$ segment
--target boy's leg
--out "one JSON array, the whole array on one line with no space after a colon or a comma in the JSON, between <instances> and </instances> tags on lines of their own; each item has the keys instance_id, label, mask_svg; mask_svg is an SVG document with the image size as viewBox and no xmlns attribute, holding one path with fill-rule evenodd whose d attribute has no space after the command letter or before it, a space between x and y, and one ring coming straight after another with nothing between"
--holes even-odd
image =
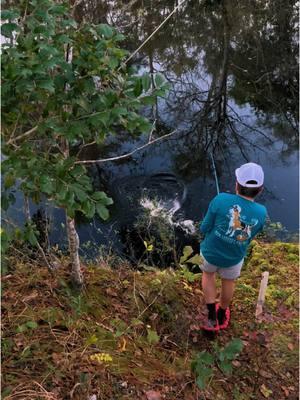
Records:
<instances>
[{"instance_id":1,"label":"boy's leg","mask_svg":"<svg viewBox=\"0 0 300 400\"><path fill-rule=\"evenodd\" d=\"M220 302L217 306L217 317L220 329L226 329L229 323L230 315L229 305L230 305L233 295L235 287L235 280L233 279L226 279L222 278L221 294L220 298Z\"/></svg>"},{"instance_id":2,"label":"boy's leg","mask_svg":"<svg viewBox=\"0 0 300 400\"><path fill-rule=\"evenodd\" d=\"M202 276L202 288L206 304L210 304L215 303L216 297L216 289L215 272L207 272L203 271Z\"/></svg>"},{"instance_id":3,"label":"boy's leg","mask_svg":"<svg viewBox=\"0 0 300 400\"><path fill-rule=\"evenodd\" d=\"M203 258L203 263L200 267L202 271L202 288L208 312L208 319L206 323L202 328L209 331L214 331L218 330L217 318L216 313L216 306L215 302L216 298L216 289L215 272L217 271L217 267L210 264Z\"/></svg>"},{"instance_id":4,"label":"boy's leg","mask_svg":"<svg viewBox=\"0 0 300 400\"><path fill-rule=\"evenodd\" d=\"M217 316L220 328L221 329L225 329L228 325L230 317L230 313L229 306L233 297L235 286L235 281L240 275L241 270L243 263L243 259L242 261L231 267L218 269L221 276L222 282L221 290L220 303L217 307L218 308L217 312Z\"/></svg>"},{"instance_id":5,"label":"boy's leg","mask_svg":"<svg viewBox=\"0 0 300 400\"><path fill-rule=\"evenodd\" d=\"M215 272L206 272L204 271L202 275L202 287L207 308L208 312L208 318L206 324L201 328L207 331L215 331L219 329L218 327L215 301L216 299L216 291Z\"/></svg>"},{"instance_id":6,"label":"boy's leg","mask_svg":"<svg viewBox=\"0 0 300 400\"><path fill-rule=\"evenodd\" d=\"M235 285L235 280L226 279L222 279L221 293L220 300L220 306L224 311L230 304L234 293Z\"/></svg>"}]
</instances>

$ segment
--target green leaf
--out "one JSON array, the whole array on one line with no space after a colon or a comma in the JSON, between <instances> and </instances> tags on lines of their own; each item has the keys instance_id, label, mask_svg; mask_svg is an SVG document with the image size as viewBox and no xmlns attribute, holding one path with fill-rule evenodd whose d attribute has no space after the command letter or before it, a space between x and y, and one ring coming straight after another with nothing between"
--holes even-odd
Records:
<instances>
[{"instance_id":1,"label":"green leaf","mask_svg":"<svg viewBox=\"0 0 300 400\"><path fill-rule=\"evenodd\" d=\"M197 377L196 382L197 386L201 389L204 390L208 380L212 377L213 373L213 370L210 368L203 367L199 373Z\"/></svg>"},{"instance_id":2,"label":"green leaf","mask_svg":"<svg viewBox=\"0 0 300 400\"><path fill-rule=\"evenodd\" d=\"M107 193L101 192L95 192L92 196L93 199L97 201L101 202L102 205L109 205L113 204L113 199L109 198L106 194Z\"/></svg>"},{"instance_id":3,"label":"green leaf","mask_svg":"<svg viewBox=\"0 0 300 400\"><path fill-rule=\"evenodd\" d=\"M124 41L125 40L125 36L122 34L118 33L114 38L115 41Z\"/></svg>"},{"instance_id":4,"label":"green leaf","mask_svg":"<svg viewBox=\"0 0 300 400\"><path fill-rule=\"evenodd\" d=\"M154 78L156 88L160 88L165 82L165 79L162 74L158 73L157 73Z\"/></svg>"},{"instance_id":5,"label":"green leaf","mask_svg":"<svg viewBox=\"0 0 300 400\"><path fill-rule=\"evenodd\" d=\"M38 324L34 321L28 321L27 323L26 321L26 326L31 329L34 329L38 327Z\"/></svg>"},{"instance_id":6,"label":"green leaf","mask_svg":"<svg viewBox=\"0 0 300 400\"><path fill-rule=\"evenodd\" d=\"M241 351L243 347L243 343L241 339L235 338L237 339L234 339L226 345L223 351L224 352L224 356L226 359L233 360Z\"/></svg>"},{"instance_id":7,"label":"green leaf","mask_svg":"<svg viewBox=\"0 0 300 400\"><path fill-rule=\"evenodd\" d=\"M76 196L80 202L84 202L88 197L87 193L77 186L73 186L74 191L76 195Z\"/></svg>"},{"instance_id":8,"label":"green leaf","mask_svg":"<svg viewBox=\"0 0 300 400\"><path fill-rule=\"evenodd\" d=\"M200 265L202 263L202 259L200 255L198 254L194 256L185 262L197 265Z\"/></svg>"},{"instance_id":9,"label":"green leaf","mask_svg":"<svg viewBox=\"0 0 300 400\"><path fill-rule=\"evenodd\" d=\"M99 203L97 203L96 206L96 210L98 214L103 220L107 220L109 217L109 212L106 207Z\"/></svg>"},{"instance_id":10,"label":"green leaf","mask_svg":"<svg viewBox=\"0 0 300 400\"><path fill-rule=\"evenodd\" d=\"M47 175L42 175L40 179L40 183L41 191L47 194L51 194L53 191L53 184L50 178L51 177L45 176Z\"/></svg>"},{"instance_id":11,"label":"green leaf","mask_svg":"<svg viewBox=\"0 0 300 400\"><path fill-rule=\"evenodd\" d=\"M11 38L12 38L14 30L15 31L19 31L19 29L20 29L18 25L14 23L6 23L1 26L1 34L6 37Z\"/></svg>"},{"instance_id":12,"label":"green leaf","mask_svg":"<svg viewBox=\"0 0 300 400\"><path fill-rule=\"evenodd\" d=\"M6 174L8 175L5 175L4 181L4 185L5 189L7 189L11 187L15 184L16 179L14 175L10 174Z\"/></svg>"},{"instance_id":13,"label":"green leaf","mask_svg":"<svg viewBox=\"0 0 300 400\"><path fill-rule=\"evenodd\" d=\"M115 203L114 202L112 198L107 197L103 202L103 204L107 205L111 205Z\"/></svg>"},{"instance_id":14,"label":"green leaf","mask_svg":"<svg viewBox=\"0 0 300 400\"><path fill-rule=\"evenodd\" d=\"M137 318L133 318L131 321L131 323L130 323L133 327L140 326L144 325L143 321L142 321Z\"/></svg>"},{"instance_id":15,"label":"green leaf","mask_svg":"<svg viewBox=\"0 0 300 400\"><path fill-rule=\"evenodd\" d=\"M128 112L126 108L124 107L114 107L112 111L112 115L115 117L119 116L123 116L127 114Z\"/></svg>"},{"instance_id":16,"label":"green leaf","mask_svg":"<svg viewBox=\"0 0 300 400\"><path fill-rule=\"evenodd\" d=\"M193 250L191 246L185 246L183 250L183 255L180 259L180 263L184 263L193 252Z\"/></svg>"},{"instance_id":17,"label":"green leaf","mask_svg":"<svg viewBox=\"0 0 300 400\"><path fill-rule=\"evenodd\" d=\"M107 198L107 194L106 196L105 192L101 191L97 192L95 192L92 196L93 199L96 200L103 200Z\"/></svg>"},{"instance_id":18,"label":"green leaf","mask_svg":"<svg viewBox=\"0 0 300 400\"><path fill-rule=\"evenodd\" d=\"M160 338L157 333L156 331L149 329L147 329L147 340L149 344L155 344L159 342Z\"/></svg>"},{"instance_id":19,"label":"green leaf","mask_svg":"<svg viewBox=\"0 0 300 400\"><path fill-rule=\"evenodd\" d=\"M218 355L220 361L224 361L225 358L224 351L220 351Z\"/></svg>"},{"instance_id":20,"label":"green leaf","mask_svg":"<svg viewBox=\"0 0 300 400\"><path fill-rule=\"evenodd\" d=\"M97 31L106 38L110 39L113 36L114 32L113 28L106 24L101 24L97 26Z\"/></svg>"},{"instance_id":21,"label":"green leaf","mask_svg":"<svg viewBox=\"0 0 300 400\"><path fill-rule=\"evenodd\" d=\"M61 186L57 191L57 199L60 201L64 201L67 195L68 191L66 186Z\"/></svg>"},{"instance_id":22,"label":"green leaf","mask_svg":"<svg viewBox=\"0 0 300 400\"><path fill-rule=\"evenodd\" d=\"M91 108L89 103L88 103L87 99L83 97L78 97L80 98L75 99L74 103L77 104L86 111L89 112L91 111Z\"/></svg>"},{"instance_id":23,"label":"green leaf","mask_svg":"<svg viewBox=\"0 0 300 400\"><path fill-rule=\"evenodd\" d=\"M48 11L49 11L49 13L56 15L62 15L66 13L67 11L67 7L64 5L55 5L51 7L50 7Z\"/></svg>"},{"instance_id":24,"label":"green leaf","mask_svg":"<svg viewBox=\"0 0 300 400\"><path fill-rule=\"evenodd\" d=\"M93 218L95 214L95 204L91 202L87 202L84 204L83 211L87 218Z\"/></svg>"},{"instance_id":25,"label":"green leaf","mask_svg":"<svg viewBox=\"0 0 300 400\"><path fill-rule=\"evenodd\" d=\"M156 100L155 96L145 96L141 98L141 102L146 105L151 105L155 104Z\"/></svg>"},{"instance_id":26,"label":"green leaf","mask_svg":"<svg viewBox=\"0 0 300 400\"><path fill-rule=\"evenodd\" d=\"M219 365L221 370L222 370L224 374L229 376L230 375L232 374L232 364L230 362L226 361L221 361Z\"/></svg>"},{"instance_id":27,"label":"green leaf","mask_svg":"<svg viewBox=\"0 0 300 400\"><path fill-rule=\"evenodd\" d=\"M9 386L5 388L4 387L1 394L3 399L4 399L12 393L13 389L13 387Z\"/></svg>"},{"instance_id":28,"label":"green leaf","mask_svg":"<svg viewBox=\"0 0 300 400\"><path fill-rule=\"evenodd\" d=\"M55 91L54 81L50 79L46 79L48 80L42 80L38 82L37 83L37 87L44 89L50 92L50 93L54 93Z\"/></svg>"},{"instance_id":29,"label":"green leaf","mask_svg":"<svg viewBox=\"0 0 300 400\"><path fill-rule=\"evenodd\" d=\"M214 358L211 354L206 351L202 351L197 357L197 362L200 362L206 365L212 365L214 362Z\"/></svg>"},{"instance_id":30,"label":"green leaf","mask_svg":"<svg viewBox=\"0 0 300 400\"><path fill-rule=\"evenodd\" d=\"M64 27L68 27L70 26L74 28L75 29L77 29L78 25L76 21L73 19L64 19L61 21L61 25Z\"/></svg>"},{"instance_id":31,"label":"green leaf","mask_svg":"<svg viewBox=\"0 0 300 400\"><path fill-rule=\"evenodd\" d=\"M26 325L24 323L23 325L19 325L16 330L17 333L22 333L26 331L27 329Z\"/></svg>"},{"instance_id":32,"label":"green leaf","mask_svg":"<svg viewBox=\"0 0 300 400\"><path fill-rule=\"evenodd\" d=\"M19 17L20 14L18 10L1 10L1 20L11 20Z\"/></svg>"},{"instance_id":33,"label":"green leaf","mask_svg":"<svg viewBox=\"0 0 300 400\"><path fill-rule=\"evenodd\" d=\"M96 344L98 341L98 339L96 335L94 334L92 335L86 339L85 344L85 345L89 346L88 345Z\"/></svg>"},{"instance_id":34,"label":"green leaf","mask_svg":"<svg viewBox=\"0 0 300 400\"><path fill-rule=\"evenodd\" d=\"M134 94L137 98L138 97L141 95L143 89L142 84L142 82L140 78L139 77L136 81L134 88Z\"/></svg>"},{"instance_id":35,"label":"green leaf","mask_svg":"<svg viewBox=\"0 0 300 400\"><path fill-rule=\"evenodd\" d=\"M28 239L31 245L34 246L36 245L38 241L37 242L37 238L32 230L31 229L28 233Z\"/></svg>"},{"instance_id":36,"label":"green leaf","mask_svg":"<svg viewBox=\"0 0 300 400\"><path fill-rule=\"evenodd\" d=\"M142 76L142 83L143 89L145 92L148 91L151 85L151 80L150 76L145 74L145 75Z\"/></svg>"},{"instance_id":37,"label":"green leaf","mask_svg":"<svg viewBox=\"0 0 300 400\"><path fill-rule=\"evenodd\" d=\"M110 57L109 63L108 64L109 68L114 69L117 67L118 67L119 64L119 60L118 59L114 57Z\"/></svg>"}]
</instances>

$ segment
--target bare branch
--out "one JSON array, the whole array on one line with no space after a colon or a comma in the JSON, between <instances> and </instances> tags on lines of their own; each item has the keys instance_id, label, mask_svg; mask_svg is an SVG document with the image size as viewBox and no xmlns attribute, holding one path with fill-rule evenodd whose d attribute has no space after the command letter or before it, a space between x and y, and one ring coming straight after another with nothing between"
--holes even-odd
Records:
<instances>
[{"instance_id":1,"label":"bare branch","mask_svg":"<svg viewBox=\"0 0 300 400\"><path fill-rule=\"evenodd\" d=\"M22 134L14 138L8 140L7 144L10 145L10 144L14 144L15 142L20 140L24 138L29 136L38 129L38 126L36 126L34 127Z\"/></svg>"},{"instance_id":2,"label":"bare branch","mask_svg":"<svg viewBox=\"0 0 300 400\"><path fill-rule=\"evenodd\" d=\"M85 148L89 146L93 145L97 143L98 142L94 141L83 145L79 150L76 156L78 157Z\"/></svg>"},{"instance_id":3,"label":"bare branch","mask_svg":"<svg viewBox=\"0 0 300 400\"><path fill-rule=\"evenodd\" d=\"M177 130L172 131L172 132L161 137L153 140L135 149L131 152L123 155L109 158L105 159L95 160L88 160L76 161L75 164L94 164L107 162L112 161L114 161L127 158L131 156L138 151L143 149L147 147L152 144L156 143L173 135Z\"/></svg>"}]
</instances>

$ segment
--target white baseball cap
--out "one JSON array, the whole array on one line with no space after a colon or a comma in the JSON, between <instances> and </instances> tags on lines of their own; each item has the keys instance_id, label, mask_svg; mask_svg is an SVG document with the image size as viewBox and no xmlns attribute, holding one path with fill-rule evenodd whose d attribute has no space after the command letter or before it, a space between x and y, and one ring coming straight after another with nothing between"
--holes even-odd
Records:
<instances>
[{"instance_id":1,"label":"white baseball cap","mask_svg":"<svg viewBox=\"0 0 300 400\"><path fill-rule=\"evenodd\" d=\"M235 173L237 180L237 182L244 187L253 187L253 188L262 186L264 182L264 174L263 170L261 166L255 163L250 162L250 163L243 164L240 168L235 169Z\"/></svg>"}]
</instances>

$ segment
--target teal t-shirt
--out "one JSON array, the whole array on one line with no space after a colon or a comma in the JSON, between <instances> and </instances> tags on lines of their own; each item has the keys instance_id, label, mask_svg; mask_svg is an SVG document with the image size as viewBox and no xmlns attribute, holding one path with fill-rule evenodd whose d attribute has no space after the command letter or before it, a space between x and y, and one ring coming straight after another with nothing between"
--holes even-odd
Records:
<instances>
[{"instance_id":1,"label":"teal t-shirt","mask_svg":"<svg viewBox=\"0 0 300 400\"><path fill-rule=\"evenodd\" d=\"M201 242L200 249L205 259L212 264L221 267L228 267L233 266L240 262L246 255L247 248L250 242L263 228L267 214L266 208L262 205L235 194L223 193L219 193L211 202L205 217L200 226L200 230L205 236L204 240Z\"/></svg>"}]
</instances>

